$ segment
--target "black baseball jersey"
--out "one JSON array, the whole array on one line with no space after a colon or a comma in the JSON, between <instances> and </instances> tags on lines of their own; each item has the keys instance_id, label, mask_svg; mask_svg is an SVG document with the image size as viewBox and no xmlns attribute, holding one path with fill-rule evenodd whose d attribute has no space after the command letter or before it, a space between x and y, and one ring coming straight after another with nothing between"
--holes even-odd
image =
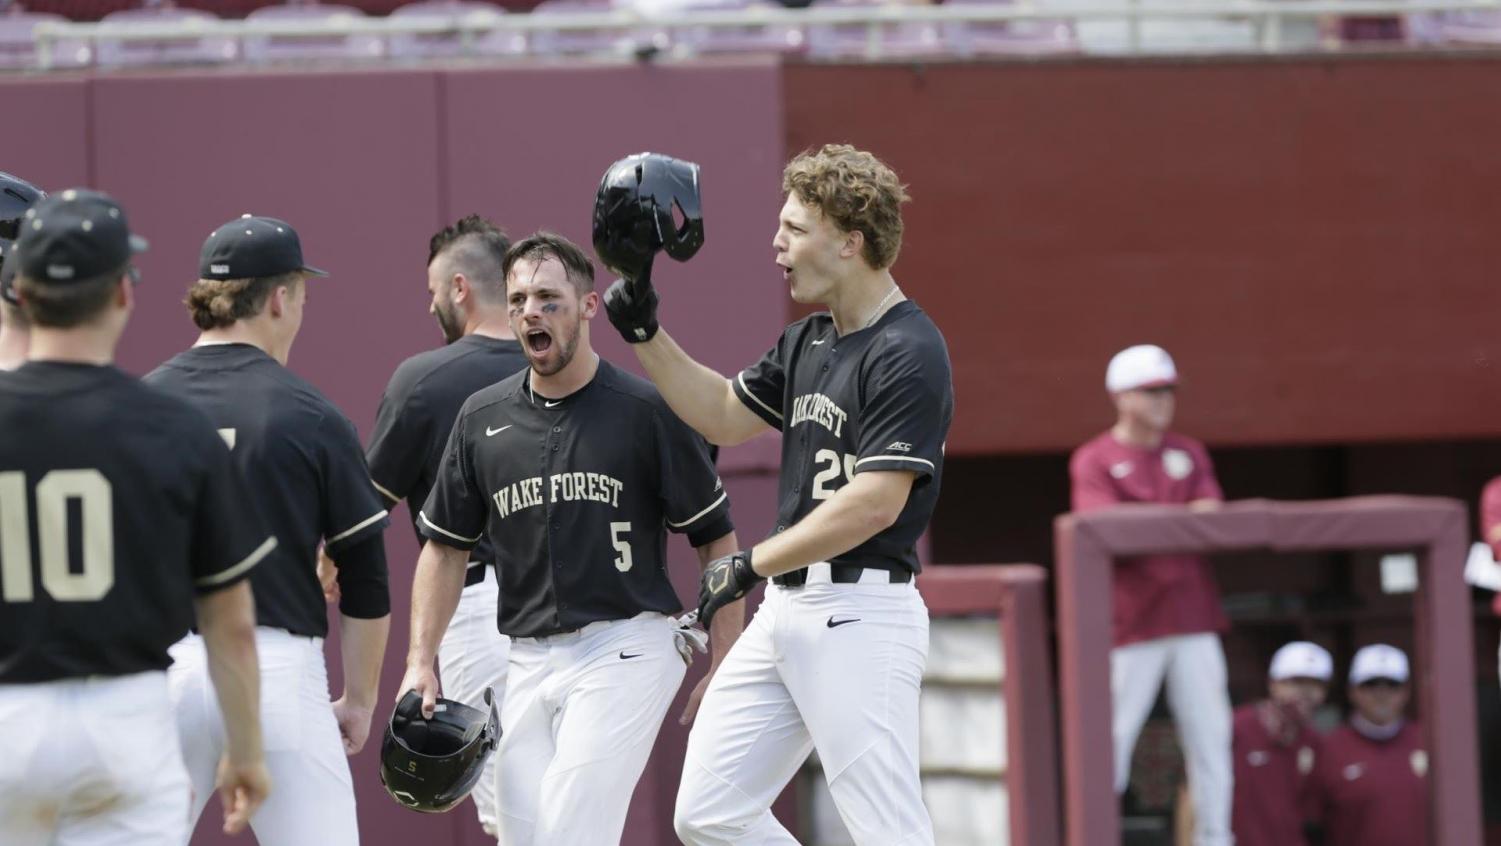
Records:
<instances>
[{"instance_id":1,"label":"black baseball jersey","mask_svg":"<svg viewBox=\"0 0 1501 846\"><path fill-rule=\"evenodd\" d=\"M796 523L859 473L874 470L907 470L918 474L907 502L896 523L858 546L832 559L832 563L891 570L920 570L915 546L931 517L939 493L944 444L954 411L951 371L945 340L930 318L912 301L902 301L887 311L872 327L838 336L830 313L819 313L790 325L770 352L731 381L735 393L750 410L783 433L778 532Z\"/></svg>"},{"instance_id":2,"label":"black baseball jersey","mask_svg":"<svg viewBox=\"0 0 1501 846\"><path fill-rule=\"evenodd\" d=\"M666 574L666 529L685 534L696 548L731 532L728 498L716 474L704 440L680 421L650 383L601 361L591 383L563 399L551 399L531 392L528 369L471 396L462 408L445 449L438 479L419 517L422 534L448 546L470 550L486 532L496 551L500 581L499 630L506 635L529 637L574 630L594 621L628 618L646 610L674 614L682 608Z\"/></svg>"},{"instance_id":3,"label":"black baseball jersey","mask_svg":"<svg viewBox=\"0 0 1501 846\"><path fill-rule=\"evenodd\" d=\"M417 515L432 489L446 442L462 405L472 394L528 367L526 359L517 341L469 334L444 347L412 356L396 368L382 397L366 457L375 485L392 505L406 498L419 545L423 542ZM468 585L483 579L483 566L493 562L494 555L487 539L482 538L472 552Z\"/></svg>"},{"instance_id":4,"label":"black baseball jersey","mask_svg":"<svg viewBox=\"0 0 1501 846\"><path fill-rule=\"evenodd\" d=\"M353 546L379 532L390 522L383 503L371 482L355 426L315 388L258 348L247 344L216 344L189 348L148 374L146 382L185 400L206 413L231 451L280 546L251 576L259 625L284 629L299 635L322 637L327 634L327 607L316 573L318 545L321 539L336 562L341 549Z\"/></svg>"},{"instance_id":5,"label":"black baseball jersey","mask_svg":"<svg viewBox=\"0 0 1501 846\"><path fill-rule=\"evenodd\" d=\"M166 669L169 646L187 634L194 617L193 597L236 584L252 572L278 544L259 519L253 500L212 425L200 412L112 367L33 361L0 378L0 481L0 684L41 682L97 675L110 676Z\"/></svg>"}]
</instances>

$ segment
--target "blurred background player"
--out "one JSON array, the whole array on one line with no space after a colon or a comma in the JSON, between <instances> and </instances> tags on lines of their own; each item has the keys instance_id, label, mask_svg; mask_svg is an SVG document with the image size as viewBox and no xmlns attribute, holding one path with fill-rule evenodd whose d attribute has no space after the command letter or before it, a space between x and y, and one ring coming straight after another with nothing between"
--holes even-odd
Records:
<instances>
[{"instance_id":1,"label":"blurred background player","mask_svg":"<svg viewBox=\"0 0 1501 846\"><path fill-rule=\"evenodd\" d=\"M431 237L427 270L427 286L432 298L429 312L437 319L447 346L408 357L394 372L382 397L367 455L373 481L392 507L405 498L419 545L423 542L416 516L434 485L445 444L464 401L475 392L527 368L527 361L516 341L507 317L503 265L510 241L492 222L471 214ZM492 689L497 704L503 703L510 640L498 632L498 580L490 572L496 561L490 542L482 537L471 552L460 602L438 648L438 667L446 697L484 710L483 690ZM499 756L491 756L472 794L482 827L495 836L495 768Z\"/></svg>"},{"instance_id":2,"label":"blurred background player","mask_svg":"<svg viewBox=\"0 0 1501 846\"><path fill-rule=\"evenodd\" d=\"M25 212L46 195L31 183L7 173L0 172L0 370L14 370L25 361L29 339L29 324L23 310L19 308L14 286L17 264L6 260L13 250Z\"/></svg>"},{"instance_id":3,"label":"blurred background player","mask_svg":"<svg viewBox=\"0 0 1501 846\"><path fill-rule=\"evenodd\" d=\"M186 840L190 794L169 704L168 649L197 621L227 740L200 788L200 803L220 789L228 832L240 831L269 791L256 706L259 697L252 597L246 579L278 543L262 529L250 496L214 429L198 410L144 386L111 364L135 302L132 256L146 245L130 234L123 209L103 194L71 189L36 205L7 264L15 263L21 304L34 328L30 360L0 383L0 453L0 723L0 838L8 846L73 846L78 843L176 846Z\"/></svg>"},{"instance_id":4,"label":"blurred background player","mask_svg":"<svg viewBox=\"0 0 1501 846\"><path fill-rule=\"evenodd\" d=\"M268 727L266 759L279 789L250 822L263 846L352 846L358 842L353 787L346 757L360 751L368 735L389 624L389 601L382 530L390 521L369 476L355 428L325 396L284 366L301 325L309 277L327 275L305 264L297 232L282 220L247 215L219 227L202 246L199 275L185 300L191 317L202 332L194 346L169 360L146 377L147 382L198 407L217 427L280 544L251 577L257 621L256 639L261 659L263 721ZM173 647L170 678L179 734L197 800L191 818L197 820L223 743L207 681L202 639L194 634ZM338 566L344 694L330 705L323 648L328 616L315 570L320 541Z\"/></svg>"},{"instance_id":5,"label":"blurred background player","mask_svg":"<svg viewBox=\"0 0 1501 846\"><path fill-rule=\"evenodd\" d=\"M727 499L702 440L673 415L652 385L603 361L592 349L588 330L599 304L590 260L578 247L558 236L540 232L514 245L505 258L508 316L531 367L471 396L461 410L442 458L441 472L419 516L425 544L414 581L411 649L401 691L417 689L430 716L438 689L432 668L436 648L460 598L469 552L487 532L499 558L501 632L513 638L496 782L501 846L602 846L619 842L633 791L686 669L671 616L682 608L666 573L666 530L686 534L704 564L737 548Z\"/></svg>"},{"instance_id":6,"label":"blurred background player","mask_svg":"<svg viewBox=\"0 0 1501 846\"><path fill-rule=\"evenodd\" d=\"M1310 721L1327 696L1333 668L1332 657L1322 646L1304 641L1287 643L1273 655L1268 674L1269 698L1236 708L1233 723L1234 797L1232 827L1236 846L1304 846L1309 794L1307 783L1318 756L1320 741Z\"/></svg>"},{"instance_id":7,"label":"blurred background player","mask_svg":"<svg viewBox=\"0 0 1501 846\"><path fill-rule=\"evenodd\" d=\"M1113 579L1113 640L1111 659L1115 787L1122 795L1128 786L1134 746L1164 684L1182 746L1194 817L1196 846L1227 846L1231 843L1230 822L1232 801L1231 716L1225 657L1218 634L1228 627L1209 561L1198 555L1156 555L1117 561ZM1137 345L1115 354L1107 367L1106 386L1118 413L1115 426L1075 450L1070 461L1072 509L1082 512L1132 503L1176 504L1210 508L1224 499L1206 448L1197 440L1169 431L1174 417L1178 373L1168 352L1154 345Z\"/></svg>"},{"instance_id":8,"label":"blurred background player","mask_svg":"<svg viewBox=\"0 0 1501 846\"><path fill-rule=\"evenodd\" d=\"M1352 660L1349 676L1349 698L1354 711L1347 722L1325 738L1312 776L1313 806L1323 823L1326 846L1426 846L1429 842L1429 761L1421 725L1404 718L1410 694L1408 658L1400 649L1381 643L1360 648Z\"/></svg>"},{"instance_id":9,"label":"blurred background player","mask_svg":"<svg viewBox=\"0 0 1501 846\"><path fill-rule=\"evenodd\" d=\"M649 266L611 286L607 302L612 320L676 412L715 445L739 444L771 427L783 432L777 534L748 550L715 562L704 575L700 596L701 621L766 577L773 581L750 626L715 676L689 740L675 818L676 831L687 844L793 844L797 842L769 810L773 800L816 747L836 806L856 844L932 844L935 837L918 778L918 699L928 646L928 613L912 579L920 568L915 549L936 504L953 404L951 370L945 341L929 316L903 295L890 271L902 244L901 204L909 198L895 173L874 155L846 145L828 145L795 157L783 170L784 201L772 247L795 302L827 304L829 310L791 324L762 359L730 380L695 361L659 328Z\"/></svg>"}]
</instances>

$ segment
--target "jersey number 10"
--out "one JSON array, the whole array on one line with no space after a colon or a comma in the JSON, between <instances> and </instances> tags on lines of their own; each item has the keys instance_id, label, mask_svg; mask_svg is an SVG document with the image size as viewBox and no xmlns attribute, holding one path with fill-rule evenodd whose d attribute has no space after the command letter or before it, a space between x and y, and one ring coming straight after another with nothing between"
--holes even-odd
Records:
<instances>
[{"instance_id":1,"label":"jersey number 10","mask_svg":"<svg viewBox=\"0 0 1501 846\"><path fill-rule=\"evenodd\" d=\"M51 470L34 486L42 585L48 595L58 601L91 601L100 599L113 587L114 561L112 489L109 481L95 469ZM35 601L26 478L21 471L0 472L0 598L13 603ZM75 572L70 562L69 501L78 501L81 524L81 569Z\"/></svg>"}]
</instances>

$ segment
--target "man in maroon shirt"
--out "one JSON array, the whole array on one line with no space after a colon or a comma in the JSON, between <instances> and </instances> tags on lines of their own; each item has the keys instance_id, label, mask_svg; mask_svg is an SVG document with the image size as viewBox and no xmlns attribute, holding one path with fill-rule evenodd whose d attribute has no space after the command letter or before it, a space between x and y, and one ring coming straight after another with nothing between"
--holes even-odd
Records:
<instances>
[{"instance_id":1,"label":"man in maroon shirt","mask_svg":"<svg viewBox=\"0 0 1501 846\"><path fill-rule=\"evenodd\" d=\"M1236 708L1233 723L1234 797L1232 825L1236 846L1306 846L1304 827L1308 805L1307 782L1317 759L1320 741L1309 722L1315 710L1324 702L1332 675L1332 658L1324 648L1304 640L1286 644L1274 654L1269 671L1269 699Z\"/></svg>"},{"instance_id":2,"label":"man in maroon shirt","mask_svg":"<svg viewBox=\"0 0 1501 846\"><path fill-rule=\"evenodd\" d=\"M1420 726L1403 718L1410 692L1408 660L1403 652L1386 644L1366 646L1355 654L1350 671L1350 698L1355 711L1348 723L1325 738L1311 781L1317 811L1323 819L1327 846L1427 846L1429 839L1429 813L1428 756Z\"/></svg>"},{"instance_id":3,"label":"man in maroon shirt","mask_svg":"<svg viewBox=\"0 0 1501 846\"><path fill-rule=\"evenodd\" d=\"M1112 679L1115 784L1118 794L1127 788L1132 751L1164 681L1182 744L1195 818L1194 846L1229 846L1232 797L1231 718L1224 653L1217 634L1227 627L1210 564L1199 555L1160 555L1118 560L1114 569ZM1213 508L1223 497L1205 446L1195 440L1169 431L1174 415L1177 372L1169 353L1154 345L1139 345L1118 353L1107 367L1106 386L1118 412L1116 425L1074 451L1070 464L1073 510L1079 512L1131 503L1180 504Z\"/></svg>"}]
</instances>

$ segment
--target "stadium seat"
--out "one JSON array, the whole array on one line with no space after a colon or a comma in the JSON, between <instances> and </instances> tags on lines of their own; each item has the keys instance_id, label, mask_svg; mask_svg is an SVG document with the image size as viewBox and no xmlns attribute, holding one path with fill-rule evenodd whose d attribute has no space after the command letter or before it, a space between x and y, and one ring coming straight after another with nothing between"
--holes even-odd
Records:
<instances>
[{"instance_id":1,"label":"stadium seat","mask_svg":"<svg viewBox=\"0 0 1501 846\"><path fill-rule=\"evenodd\" d=\"M384 54L384 41L377 35L355 34L344 36L246 36L243 47L245 60L255 63L307 60L353 60L378 58ZM245 19L255 22L304 22L313 23L338 20L342 18L364 18L364 12L353 6L324 4L311 0L293 1L284 5L263 7L250 12Z\"/></svg>"},{"instance_id":2,"label":"stadium seat","mask_svg":"<svg viewBox=\"0 0 1501 846\"><path fill-rule=\"evenodd\" d=\"M468 55L520 55L526 52L526 38L522 33L508 32L494 32L472 37L467 41L458 33L403 35L392 35L388 51L393 58L432 58ZM460 20L487 20L494 16L505 14L505 10L492 4L473 0L423 0L400 7L392 13L392 17L402 19L437 20L456 23Z\"/></svg>"},{"instance_id":3,"label":"stadium seat","mask_svg":"<svg viewBox=\"0 0 1501 846\"><path fill-rule=\"evenodd\" d=\"M27 12L17 4L6 5L0 2L0 69L21 69L39 66L33 30L40 22L66 22L61 16ZM51 58L52 67L59 68L81 67L89 65L93 58L93 51L86 42L74 40L55 42Z\"/></svg>"},{"instance_id":4,"label":"stadium seat","mask_svg":"<svg viewBox=\"0 0 1501 846\"><path fill-rule=\"evenodd\" d=\"M181 37L148 40L118 40L101 38L98 43L98 65L105 67L133 67L180 64L220 64L234 61L239 54L235 39L229 37L185 35ZM193 23L217 20L216 16L202 11L178 8L170 0L148 1L146 6L109 13L103 18L103 22L127 28L173 23L191 29Z\"/></svg>"},{"instance_id":5,"label":"stadium seat","mask_svg":"<svg viewBox=\"0 0 1501 846\"><path fill-rule=\"evenodd\" d=\"M606 30L573 29L569 30L534 30L530 42L532 53L537 55L584 54L623 56L632 54L650 42L635 34L622 34L618 31ZM540 17L564 18L586 14L605 14L614 10L608 0L545 0L532 10L531 14Z\"/></svg>"},{"instance_id":6,"label":"stadium seat","mask_svg":"<svg viewBox=\"0 0 1501 846\"><path fill-rule=\"evenodd\" d=\"M1492 45L1501 44L1501 12L1485 10L1471 10L1447 12L1436 15L1436 40L1457 44Z\"/></svg>"},{"instance_id":7,"label":"stadium seat","mask_svg":"<svg viewBox=\"0 0 1501 846\"><path fill-rule=\"evenodd\" d=\"M805 49L806 36L800 27L783 25L738 27L674 26L667 24L663 28L670 38L674 52L681 55L736 53L794 53ZM782 5L764 0L688 0L670 6L670 12L745 11L761 8L780 9ZM650 6L641 10L650 14ZM667 8L658 14L669 13Z\"/></svg>"},{"instance_id":8,"label":"stadium seat","mask_svg":"<svg viewBox=\"0 0 1501 846\"><path fill-rule=\"evenodd\" d=\"M946 49L938 27L932 23L914 22L881 23L877 28L876 41L872 45L869 26L861 24L810 25L807 32L808 55L821 58L859 58L867 55L873 46L882 57L896 57L942 55ZM815 0L809 8L817 9L890 6L883 0Z\"/></svg>"},{"instance_id":9,"label":"stadium seat","mask_svg":"<svg viewBox=\"0 0 1501 846\"><path fill-rule=\"evenodd\" d=\"M1078 52L1079 46L1072 22L1066 19L1032 19L1028 20L992 22L960 22L943 24L941 30L949 52L962 57L981 55L1068 53ZM973 8L1011 5L997 0L947 0L946 6L965 6Z\"/></svg>"}]
</instances>

